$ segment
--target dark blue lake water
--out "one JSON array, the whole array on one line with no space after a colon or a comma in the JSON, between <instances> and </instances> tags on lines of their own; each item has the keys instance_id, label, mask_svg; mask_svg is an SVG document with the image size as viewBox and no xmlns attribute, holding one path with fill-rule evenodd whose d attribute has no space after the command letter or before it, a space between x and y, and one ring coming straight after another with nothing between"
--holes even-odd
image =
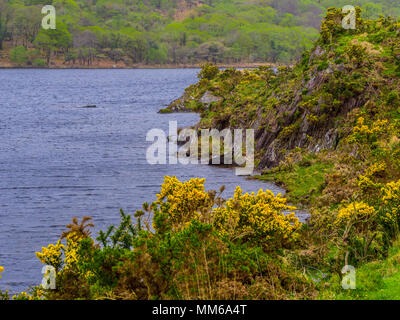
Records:
<instances>
[{"instance_id":1,"label":"dark blue lake water","mask_svg":"<svg viewBox=\"0 0 400 320\"><path fill-rule=\"evenodd\" d=\"M197 176L206 178L207 189L218 189L222 185L226 185L225 197L231 196L236 186L240 185L247 192L257 191L262 188L278 193L283 191L272 184L267 184L235 176L234 170L198 165L149 165L146 160L146 150L152 144L145 141L147 132L153 128L168 129L169 121L178 121L178 127L194 125L200 117L195 114L181 114L159 115L157 111L179 96L187 86L195 82L198 70L0 70L0 265L5 267L0 284L2 290L8 289L13 293L41 283L41 266L34 253L50 243L55 243L73 217L92 216L96 226L95 232L119 221L119 208L131 214L141 207L141 203L154 201L165 175L176 176L183 181ZM81 109L86 105L98 105L97 109Z\"/></svg>"}]
</instances>

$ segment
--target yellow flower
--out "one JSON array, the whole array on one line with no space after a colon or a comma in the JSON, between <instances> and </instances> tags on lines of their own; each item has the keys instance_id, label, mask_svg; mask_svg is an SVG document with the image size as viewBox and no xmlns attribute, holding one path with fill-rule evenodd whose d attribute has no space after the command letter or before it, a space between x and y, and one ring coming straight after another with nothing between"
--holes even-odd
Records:
<instances>
[{"instance_id":1,"label":"yellow flower","mask_svg":"<svg viewBox=\"0 0 400 320\"><path fill-rule=\"evenodd\" d=\"M1 272L5 271L4 270L4 267L0 266L0 280L2 276L1 277Z\"/></svg>"},{"instance_id":2,"label":"yellow flower","mask_svg":"<svg viewBox=\"0 0 400 320\"><path fill-rule=\"evenodd\" d=\"M269 244L274 244L278 246L288 244L296 240L298 236L297 232L301 225L294 213L286 214L286 212L295 210L297 208L286 205L287 200L280 195L276 196L270 191L266 191L260 190L256 196L255 193L249 194L242 194L241 188L237 187L233 198L227 201L224 206L213 210L214 223L221 234L230 236L231 238L244 237Z\"/></svg>"},{"instance_id":3,"label":"yellow flower","mask_svg":"<svg viewBox=\"0 0 400 320\"><path fill-rule=\"evenodd\" d=\"M209 194L206 192L204 187L205 179L191 179L190 181L184 182L179 181L176 177L168 177L167 175L161 189L161 193L157 195L157 200L155 204L161 205L161 211L168 214L168 218L174 227L184 226L188 222L199 217L203 209L209 207L211 201ZM155 229L158 229L154 226Z\"/></svg>"},{"instance_id":4,"label":"yellow flower","mask_svg":"<svg viewBox=\"0 0 400 320\"><path fill-rule=\"evenodd\" d=\"M365 123L365 119L363 117L359 117L357 120L357 124L356 125L353 129L353 134L357 135L361 138L362 137L368 137L374 134L380 135L384 133L388 130L388 121L386 120L377 120L373 122L373 123L369 125Z\"/></svg>"},{"instance_id":5,"label":"yellow flower","mask_svg":"<svg viewBox=\"0 0 400 320\"><path fill-rule=\"evenodd\" d=\"M20 294L16 295L15 295L11 298L14 300L31 300L30 297L27 292L21 292Z\"/></svg>"},{"instance_id":6,"label":"yellow flower","mask_svg":"<svg viewBox=\"0 0 400 320\"><path fill-rule=\"evenodd\" d=\"M400 217L400 179L396 182L394 181L387 184L381 190L383 195L382 197L383 203L386 208L386 213L385 222L397 222Z\"/></svg>"},{"instance_id":7,"label":"yellow flower","mask_svg":"<svg viewBox=\"0 0 400 320\"><path fill-rule=\"evenodd\" d=\"M175 177L166 177L160 192L157 196L158 200L154 203L160 206L160 210L155 211L155 219L160 215L166 218L173 228L185 228L192 220L207 217L207 221L213 224L221 235L227 235L233 239L245 237L267 244L280 246L289 244L298 238L298 229L301 225L293 213L287 213L296 209L286 204L287 200L280 195L276 196L270 191L259 190L258 194L242 194L242 189L238 186L233 198L215 208L214 196L210 193L206 192L204 187L205 179L193 179L187 182L181 182ZM152 226L157 230L157 225Z\"/></svg>"},{"instance_id":8,"label":"yellow flower","mask_svg":"<svg viewBox=\"0 0 400 320\"><path fill-rule=\"evenodd\" d=\"M335 222L337 224L350 221L350 220L355 221L365 220L371 218L375 213L375 209L372 207L368 205L363 202L353 202L341 209L340 209Z\"/></svg>"},{"instance_id":9,"label":"yellow flower","mask_svg":"<svg viewBox=\"0 0 400 320\"><path fill-rule=\"evenodd\" d=\"M380 162L375 163L366 169L364 175L360 175L358 179L359 179L358 184L359 188L364 191L367 191L371 189L377 189L381 188L381 184L379 183L374 182L375 179L378 174L385 172L385 171L387 167L385 162L382 161Z\"/></svg>"},{"instance_id":10,"label":"yellow flower","mask_svg":"<svg viewBox=\"0 0 400 320\"><path fill-rule=\"evenodd\" d=\"M387 167L385 162L381 161L381 162L374 163L373 165L368 168L365 172L366 176L371 176L369 177L376 175L377 173L381 173L385 171Z\"/></svg>"},{"instance_id":11,"label":"yellow flower","mask_svg":"<svg viewBox=\"0 0 400 320\"><path fill-rule=\"evenodd\" d=\"M77 261L78 263L78 255L79 243L80 239L75 236L74 234L71 234L67 236L67 247L65 251L65 262L64 260L66 270L70 269Z\"/></svg>"},{"instance_id":12,"label":"yellow flower","mask_svg":"<svg viewBox=\"0 0 400 320\"><path fill-rule=\"evenodd\" d=\"M66 247L61 243L60 239L56 245L51 244L46 248L47 247L42 247L42 252L36 252L36 255L38 259L39 259L41 263L52 266L57 270L61 269L62 263L62 256L63 252L62 250Z\"/></svg>"}]
</instances>

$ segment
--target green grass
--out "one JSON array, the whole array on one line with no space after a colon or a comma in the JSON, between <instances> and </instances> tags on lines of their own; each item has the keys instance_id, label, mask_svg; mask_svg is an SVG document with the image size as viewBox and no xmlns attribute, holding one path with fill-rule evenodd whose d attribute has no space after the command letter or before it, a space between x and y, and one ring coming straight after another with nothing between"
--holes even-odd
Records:
<instances>
[{"instance_id":1,"label":"green grass","mask_svg":"<svg viewBox=\"0 0 400 320\"><path fill-rule=\"evenodd\" d=\"M343 290L340 286L340 281L338 277L330 281L336 285L331 286L326 290L322 292L321 297L323 299L356 300L400 300L400 237L390 249L388 257L384 260L371 262L361 266L360 268L356 269L356 290Z\"/></svg>"},{"instance_id":2,"label":"green grass","mask_svg":"<svg viewBox=\"0 0 400 320\"><path fill-rule=\"evenodd\" d=\"M396 77L400 75L399 68L399 67L396 63L389 61L385 62L383 64L385 68L383 75L387 77Z\"/></svg>"},{"instance_id":3,"label":"green grass","mask_svg":"<svg viewBox=\"0 0 400 320\"><path fill-rule=\"evenodd\" d=\"M284 186L287 191L288 200L293 203L308 204L312 202L315 197L321 195L321 191L325 181L325 175L333 168L333 164L326 162L322 162L312 157L306 157L304 160L290 168L282 171L272 170L263 175L258 177L258 179L266 181L273 181Z\"/></svg>"}]
</instances>

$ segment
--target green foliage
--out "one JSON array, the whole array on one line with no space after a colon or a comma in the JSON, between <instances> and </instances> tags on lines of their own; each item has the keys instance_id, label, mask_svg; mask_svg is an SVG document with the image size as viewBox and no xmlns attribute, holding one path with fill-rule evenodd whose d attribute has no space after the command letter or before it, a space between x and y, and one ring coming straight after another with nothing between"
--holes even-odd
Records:
<instances>
[{"instance_id":1,"label":"green foliage","mask_svg":"<svg viewBox=\"0 0 400 320\"><path fill-rule=\"evenodd\" d=\"M58 51L67 50L72 44L72 34L68 31L68 27L66 24L59 22L56 29L51 29L47 30L41 29L41 30L36 37L34 41L35 46L42 51L43 51L47 61L47 64L49 64L53 52Z\"/></svg>"},{"instance_id":2,"label":"green foliage","mask_svg":"<svg viewBox=\"0 0 400 320\"><path fill-rule=\"evenodd\" d=\"M211 80L213 79L219 74L219 70L217 66L207 63L203 65L201 70L198 75L198 78L201 79Z\"/></svg>"},{"instance_id":3,"label":"green foliage","mask_svg":"<svg viewBox=\"0 0 400 320\"><path fill-rule=\"evenodd\" d=\"M215 191L205 192L204 181L197 178L183 184L175 178L166 177L157 201L151 204L143 203L143 210L137 211L135 215L136 220L133 224L130 216L121 211L121 223L118 227L111 226L105 231L100 231L98 238L100 245L95 244L91 238L85 224L86 218L79 224L77 220L68 226L70 230L64 234L68 238L67 251L77 259L70 263L65 262L65 267L57 274L57 289L47 292L46 299L137 299L141 300L166 299L271 299L283 298L290 299L308 298L313 296L313 285L303 275L284 260L279 245L275 250L262 245L258 246L238 236L231 237L221 234L221 224L212 218L212 210L225 207L224 200L217 196ZM286 206L279 206L284 200L269 193L268 197L274 208L266 208L266 211L284 210ZM242 203L242 210L250 210L255 203L248 203L244 200L234 200ZM247 222L248 226L243 222L242 226L249 234L254 226ZM153 215L153 229L149 223ZM281 218L277 217L275 221L278 225ZM289 224L285 228L295 228ZM254 196L242 195L247 198ZM50 254L46 252L41 257ZM283 238L278 241L287 241Z\"/></svg>"},{"instance_id":4,"label":"green foliage","mask_svg":"<svg viewBox=\"0 0 400 320\"><path fill-rule=\"evenodd\" d=\"M170 109L166 108L162 109L159 111L159 113L164 114L172 113L172 111Z\"/></svg>"},{"instance_id":5,"label":"green foliage","mask_svg":"<svg viewBox=\"0 0 400 320\"><path fill-rule=\"evenodd\" d=\"M285 188L288 192L288 200L297 203L309 204L316 200L321 195L325 182L325 176L333 169L333 164L328 162L324 162L312 155L304 157L299 163L293 163L293 159L289 155L279 168L268 171L260 177L261 180L274 181L284 184Z\"/></svg>"},{"instance_id":6,"label":"green foliage","mask_svg":"<svg viewBox=\"0 0 400 320\"><path fill-rule=\"evenodd\" d=\"M46 65L46 61L43 59L35 59L32 63L33 66L36 67L45 67Z\"/></svg>"},{"instance_id":7,"label":"green foliage","mask_svg":"<svg viewBox=\"0 0 400 320\"><path fill-rule=\"evenodd\" d=\"M359 268L373 261L379 266L388 254L392 242L399 234L400 131L398 58L400 54L397 30L398 20L382 17L374 21L362 20L360 10L357 15L359 29L345 31L340 26L341 10L331 9L328 13L326 22L327 34L322 33L313 50L304 54L301 62L292 67L280 68L274 72L265 68L248 70L221 72L210 80L202 80L188 88L181 102L186 106L201 98L206 90L223 99L218 104L212 104L201 113L200 126L221 128L234 127L245 128L252 127L256 129L257 156L261 169L272 166L258 179L275 181L286 187L288 199L293 203L307 206L311 216L308 225L303 227L300 239L303 250L293 250L284 257L293 259L293 265L300 269L321 270L329 276L319 289L323 293L327 286L336 287L335 297L343 297L340 285L342 267L349 264ZM395 287L398 274L386 282L372 270L362 276L387 290L381 297L398 296Z\"/></svg>"},{"instance_id":8,"label":"green foliage","mask_svg":"<svg viewBox=\"0 0 400 320\"><path fill-rule=\"evenodd\" d=\"M9 300L10 298L8 291L3 292L3 291L0 290L0 301L3 300Z\"/></svg>"},{"instance_id":9,"label":"green foliage","mask_svg":"<svg viewBox=\"0 0 400 320\"><path fill-rule=\"evenodd\" d=\"M389 105L391 105L398 104L400 101L399 96L399 92L395 90L392 90L388 95L386 99L386 103Z\"/></svg>"},{"instance_id":10,"label":"green foliage","mask_svg":"<svg viewBox=\"0 0 400 320\"><path fill-rule=\"evenodd\" d=\"M26 48L22 46L17 46L19 47L15 47L11 52L10 57L11 61L19 65L25 65L27 61L28 57L28 53Z\"/></svg>"},{"instance_id":11,"label":"green foliage","mask_svg":"<svg viewBox=\"0 0 400 320\"><path fill-rule=\"evenodd\" d=\"M266 61L288 63L295 61L304 50L312 47L312 41L317 39L321 15L326 9L332 5L331 1L303 0L289 0L282 3L278 1L253 1L239 0L232 2L221 0L206 2L195 0L185 0L181 2L169 0L156 0L114 1L110 0L92 1L77 0L47 1L38 0L20 1L8 1L0 0L0 50L4 40L10 37L26 47L33 42L42 50L43 56L49 63L51 53L67 57L72 39L75 49L94 49L98 52L92 56L103 55L118 48L121 58L108 57L115 62L123 61L129 64L135 63L148 64L194 64L206 62L221 63L249 63ZM382 0L371 2L367 0L361 0L356 3L365 9L365 16L374 17L379 13L386 14L400 12L400 6L393 2L389 4ZM60 32L42 32L40 26L42 16L40 12L42 6L52 2L57 8L57 28ZM324 42L329 39L332 32L341 32L337 26L329 25L325 36L325 27L329 20L322 27ZM94 59L68 59L68 63L92 64ZM346 1L342 1L335 6L346 5ZM64 26L71 35L66 34ZM329 13L335 18L336 13Z\"/></svg>"},{"instance_id":12,"label":"green foliage","mask_svg":"<svg viewBox=\"0 0 400 320\"><path fill-rule=\"evenodd\" d=\"M340 279L336 276L328 280L333 285L328 289L322 292L321 297L323 299L357 300L396 300L400 299L399 283L400 279L400 270L399 266L400 256L400 251L399 240L396 240L390 250L387 258L382 261L376 261L365 264L356 270L356 290L343 290L340 285ZM321 286L327 283L325 282L321 284Z\"/></svg>"}]
</instances>

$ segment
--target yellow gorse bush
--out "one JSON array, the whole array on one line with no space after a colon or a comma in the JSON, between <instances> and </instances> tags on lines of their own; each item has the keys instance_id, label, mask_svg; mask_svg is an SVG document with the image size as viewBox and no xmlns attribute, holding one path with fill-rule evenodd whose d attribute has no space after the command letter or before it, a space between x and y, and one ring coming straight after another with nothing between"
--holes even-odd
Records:
<instances>
[{"instance_id":1,"label":"yellow gorse bush","mask_svg":"<svg viewBox=\"0 0 400 320\"><path fill-rule=\"evenodd\" d=\"M161 193L157 195L158 201L154 202L161 205L161 210L168 213L168 216L173 225L177 225L188 222L199 217L202 209L208 207L211 200L209 194L206 192L204 187L205 179L191 179L190 181L184 182L179 181L176 177L168 177L167 175L161 189Z\"/></svg>"},{"instance_id":2,"label":"yellow gorse bush","mask_svg":"<svg viewBox=\"0 0 400 320\"><path fill-rule=\"evenodd\" d=\"M385 162L382 161L380 162L375 163L366 169L365 174L367 176L373 176L379 173L381 173L385 171L387 167Z\"/></svg>"},{"instance_id":3,"label":"yellow gorse bush","mask_svg":"<svg viewBox=\"0 0 400 320\"><path fill-rule=\"evenodd\" d=\"M364 175L360 175L358 179L358 185L361 190L366 191L370 190L371 189L376 189L381 187L381 184L374 181L376 176L381 173L384 173L387 167L385 163L383 162L377 162L372 165L366 169Z\"/></svg>"},{"instance_id":4,"label":"yellow gorse bush","mask_svg":"<svg viewBox=\"0 0 400 320\"><path fill-rule=\"evenodd\" d=\"M371 132L368 126L366 125L365 124L365 119L362 117L361 117L357 119L357 123L356 125L353 129L353 133L369 134Z\"/></svg>"},{"instance_id":5,"label":"yellow gorse bush","mask_svg":"<svg viewBox=\"0 0 400 320\"><path fill-rule=\"evenodd\" d=\"M212 193L206 192L204 187L205 179L195 179L185 182L181 182L175 177L165 177L165 181L162 186L161 193L157 195L158 200L155 204L160 205L160 210L155 212L155 217L162 214L166 215L173 228L184 226L194 220L199 220L208 217L207 221L214 225L221 235L230 237L232 240L242 238L258 241L266 245L287 246L298 238L298 230L301 225L294 213L286 213L297 209L286 204L287 200L280 195L276 196L270 191L261 190L257 194L243 194L241 188L237 187L234 196L226 202L216 203Z\"/></svg>"},{"instance_id":6,"label":"yellow gorse bush","mask_svg":"<svg viewBox=\"0 0 400 320\"><path fill-rule=\"evenodd\" d=\"M395 181L388 183L383 189L382 187L383 195L383 200L386 205L391 204L395 204L393 205L398 206L400 203L400 180L396 181Z\"/></svg>"},{"instance_id":7,"label":"yellow gorse bush","mask_svg":"<svg viewBox=\"0 0 400 320\"><path fill-rule=\"evenodd\" d=\"M78 262L78 254L77 254L79 247L79 243L81 239L74 234L70 234L66 237L67 241L67 246L65 249L65 258L64 262L65 266L64 269L67 270L72 267L72 266Z\"/></svg>"},{"instance_id":8,"label":"yellow gorse bush","mask_svg":"<svg viewBox=\"0 0 400 320\"><path fill-rule=\"evenodd\" d=\"M36 252L36 256L40 261L41 263L52 266L57 270L58 270L62 267L63 261L62 257L63 255L63 250L65 250L65 247L61 242L59 239L56 245L51 244L46 248L47 247L42 247L42 252Z\"/></svg>"},{"instance_id":9,"label":"yellow gorse bush","mask_svg":"<svg viewBox=\"0 0 400 320\"><path fill-rule=\"evenodd\" d=\"M22 292L17 295L15 295L11 298L14 300L33 300L31 296L26 292Z\"/></svg>"},{"instance_id":10,"label":"yellow gorse bush","mask_svg":"<svg viewBox=\"0 0 400 320\"><path fill-rule=\"evenodd\" d=\"M214 223L221 234L236 238L243 237L271 245L273 243L279 246L283 246L289 244L298 238L298 230L301 225L294 213L286 214L283 212L295 210L297 208L286 205L287 200L279 195L275 196L271 191L266 191L260 190L256 196L255 193L249 194L243 194L241 188L237 187L233 198L227 201L225 205L213 210Z\"/></svg>"},{"instance_id":11,"label":"yellow gorse bush","mask_svg":"<svg viewBox=\"0 0 400 320\"><path fill-rule=\"evenodd\" d=\"M37 286L30 289L29 292L25 292L25 291L15 295L13 295L12 299L15 300L41 300L45 299L45 292L39 287ZM9 299L8 291L7 290L4 294L0 289L0 301L3 298L7 300ZM4 270L4 267L0 266L0 279L1 277L1 272L5 271Z\"/></svg>"},{"instance_id":12,"label":"yellow gorse bush","mask_svg":"<svg viewBox=\"0 0 400 320\"><path fill-rule=\"evenodd\" d=\"M336 223L339 224L345 222L356 222L365 220L369 220L371 218L375 215L375 209L367 204L363 202L354 202L349 204L341 209L340 209L336 219Z\"/></svg>"},{"instance_id":13,"label":"yellow gorse bush","mask_svg":"<svg viewBox=\"0 0 400 320\"><path fill-rule=\"evenodd\" d=\"M365 118L361 117L360 116L357 120L356 126L353 129L353 133L357 134L366 135L376 134L383 133L387 127L388 123L388 120L378 120L374 121L369 127L366 123Z\"/></svg>"},{"instance_id":14,"label":"yellow gorse bush","mask_svg":"<svg viewBox=\"0 0 400 320\"><path fill-rule=\"evenodd\" d=\"M56 245L50 244L47 248L45 247L42 248L42 252L36 252L37 257L41 263L52 266L58 271L64 266L64 270L68 270L78 261L78 257L77 252L79 248L79 242L83 239L75 233L71 233L66 237L67 243L66 247L59 239Z\"/></svg>"},{"instance_id":15,"label":"yellow gorse bush","mask_svg":"<svg viewBox=\"0 0 400 320\"><path fill-rule=\"evenodd\" d=\"M46 297L45 291L44 291L39 287L34 287L28 292L22 292L12 297L13 300L32 300L30 301L37 300L44 300Z\"/></svg>"},{"instance_id":16,"label":"yellow gorse bush","mask_svg":"<svg viewBox=\"0 0 400 320\"><path fill-rule=\"evenodd\" d=\"M382 188L382 200L386 208L385 212L385 216L384 218L386 222L390 222L397 223L400 216L400 180L394 181L387 184Z\"/></svg>"},{"instance_id":17,"label":"yellow gorse bush","mask_svg":"<svg viewBox=\"0 0 400 320\"><path fill-rule=\"evenodd\" d=\"M353 143L357 142L362 143L366 143L371 142L370 140L375 137L380 137L386 134L392 130L392 125L386 120L382 120L378 119L368 123L364 117L359 117L356 122L352 130L352 134L346 139L348 143Z\"/></svg>"}]
</instances>

